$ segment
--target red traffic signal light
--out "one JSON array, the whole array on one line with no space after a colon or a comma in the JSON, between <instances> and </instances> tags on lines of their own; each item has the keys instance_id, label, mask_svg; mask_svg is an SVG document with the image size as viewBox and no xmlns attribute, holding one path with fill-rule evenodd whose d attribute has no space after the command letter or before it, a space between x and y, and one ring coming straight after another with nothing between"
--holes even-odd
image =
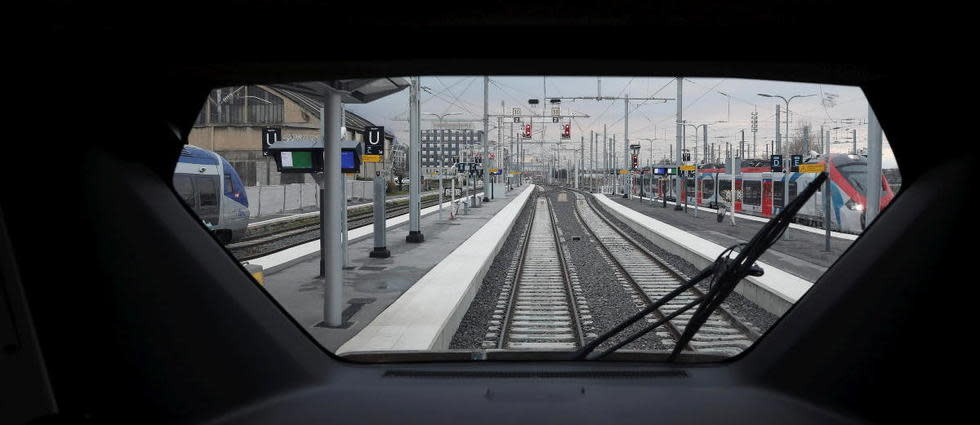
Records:
<instances>
[{"instance_id":1,"label":"red traffic signal light","mask_svg":"<svg viewBox=\"0 0 980 425\"><path fill-rule=\"evenodd\" d=\"M562 125L562 138L570 138L570 123L568 123Z\"/></svg>"},{"instance_id":2,"label":"red traffic signal light","mask_svg":"<svg viewBox=\"0 0 980 425\"><path fill-rule=\"evenodd\" d=\"M634 154L631 157L632 168L636 169L638 166L638 155Z\"/></svg>"},{"instance_id":3,"label":"red traffic signal light","mask_svg":"<svg viewBox=\"0 0 980 425\"><path fill-rule=\"evenodd\" d=\"M531 134L532 130L531 124L525 124L524 127L524 138L531 138Z\"/></svg>"}]
</instances>

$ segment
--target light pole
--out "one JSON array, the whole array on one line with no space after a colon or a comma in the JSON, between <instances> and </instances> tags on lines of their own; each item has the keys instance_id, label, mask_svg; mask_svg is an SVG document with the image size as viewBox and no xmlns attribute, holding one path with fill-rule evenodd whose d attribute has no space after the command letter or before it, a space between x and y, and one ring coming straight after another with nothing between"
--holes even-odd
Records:
<instances>
[{"instance_id":1,"label":"light pole","mask_svg":"<svg viewBox=\"0 0 980 425\"><path fill-rule=\"evenodd\" d=\"M658 139L654 138L636 138L636 140L643 141L650 141L650 155L648 158L648 167L650 167L650 172L651 186L652 184L653 169L652 169L654 154L654 141ZM642 172L642 168L641 167L640 182L640 186L641 198L645 192L644 189L644 180L645 178Z\"/></svg>"},{"instance_id":2,"label":"light pole","mask_svg":"<svg viewBox=\"0 0 980 425\"><path fill-rule=\"evenodd\" d=\"M697 143L698 127L704 127L703 138L703 154L704 158L702 160L707 163L707 126L721 123L725 123L728 121L714 121L716 122L697 124L684 124L687 126L692 126L695 130L695 147L694 151L695 155L695 193L697 193L700 184L699 175L699 170L697 164ZM698 215L698 209L697 200L696 198L695 216L696 218Z\"/></svg>"},{"instance_id":3,"label":"light pole","mask_svg":"<svg viewBox=\"0 0 980 425\"><path fill-rule=\"evenodd\" d=\"M796 95L792 96L788 99L782 96L762 93L758 93L759 96L773 98L780 98L785 102L786 106L786 135L787 141L789 137L790 110L789 106L792 99L799 98L815 96L817 94L800 95ZM780 154L784 153L780 145Z\"/></svg>"},{"instance_id":4,"label":"light pole","mask_svg":"<svg viewBox=\"0 0 980 425\"><path fill-rule=\"evenodd\" d=\"M796 95L792 96L788 99L782 96L769 94L759 93L757 94L763 97L778 98L782 99L786 104L786 138L789 139L789 117L790 111L789 107L790 101L796 98L815 96L815 94L801 95ZM789 180L788 182L789 173L785 171L783 173L783 204L780 208L782 211L789 202L788 196ZM784 154L782 144L780 142L779 150L779 154ZM789 240L791 235L787 232L784 239ZM785 169L785 163L784 165L784 171Z\"/></svg>"}]
</instances>

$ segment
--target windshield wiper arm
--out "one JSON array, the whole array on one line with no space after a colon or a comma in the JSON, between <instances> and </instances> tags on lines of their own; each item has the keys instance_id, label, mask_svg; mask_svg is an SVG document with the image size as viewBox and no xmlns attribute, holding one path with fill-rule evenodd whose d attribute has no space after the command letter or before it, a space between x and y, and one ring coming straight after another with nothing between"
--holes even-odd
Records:
<instances>
[{"instance_id":1,"label":"windshield wiper arm","mask_svg":"<svg viewBox=\"0 0 980 425\"><path fill-rule=\"evenodd\" d=\"M727 298L741 280L748 275L761 276L763 272L754 262L781 237L791 222L792 218L826 179L828 174L822 171L793 201L789 202L779 214L765 224L747 244L738 244L728 248L720 254L712 265L704 269L696 276L650 305L601 335L574 353L573 358L577 360L585 359L597 360L618 349L697 305L697 309L689 321L668 360L673 361L707 320L712 312ZM690 302L671 314L649 325L606 350L592 353L597 347L707 277L713 277L708 290L703 296ZM729 258L729 254L738 248L742 248L734 260Z\"/></svg>"}]
</instances>

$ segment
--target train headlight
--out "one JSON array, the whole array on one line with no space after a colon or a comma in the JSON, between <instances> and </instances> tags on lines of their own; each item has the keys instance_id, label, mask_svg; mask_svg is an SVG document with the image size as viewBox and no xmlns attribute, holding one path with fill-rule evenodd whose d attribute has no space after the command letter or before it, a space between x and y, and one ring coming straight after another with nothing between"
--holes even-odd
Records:
<instances>
[{"instance_id":1,"label":"train headlight","mask_svg":"<svg viewBox=\"0 0 980 425\"><path fill-rule=\"evenodd\" d=\"M856 211L861 211L865 210L863 205L859 203L855 203L854 201L849 199L845 204L846 207L851 210Z\"/></svg>"}]
</instances>

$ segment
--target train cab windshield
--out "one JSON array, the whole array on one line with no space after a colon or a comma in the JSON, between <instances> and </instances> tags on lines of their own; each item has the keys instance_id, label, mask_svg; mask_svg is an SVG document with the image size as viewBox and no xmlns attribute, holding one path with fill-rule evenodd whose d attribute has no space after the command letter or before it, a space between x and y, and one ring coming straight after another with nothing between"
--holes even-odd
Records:
<instances>
[{"instance_id":1,"label":"train cab windshield","mask_svg":"<svg viewBox=\"0 0 980 425\"><path fill-rule=\"evenodd\" d=\"M211 90L176 162L172 181L175 197L283 309L327 352L357 362L520 360L616 360L714 362L739 357L765 336L888 207L903 184L897 161L860 88L780 81L682 77L456 76L394 76L381 79L313 81L216 87Z\"/></svg>"}]
</instances>

